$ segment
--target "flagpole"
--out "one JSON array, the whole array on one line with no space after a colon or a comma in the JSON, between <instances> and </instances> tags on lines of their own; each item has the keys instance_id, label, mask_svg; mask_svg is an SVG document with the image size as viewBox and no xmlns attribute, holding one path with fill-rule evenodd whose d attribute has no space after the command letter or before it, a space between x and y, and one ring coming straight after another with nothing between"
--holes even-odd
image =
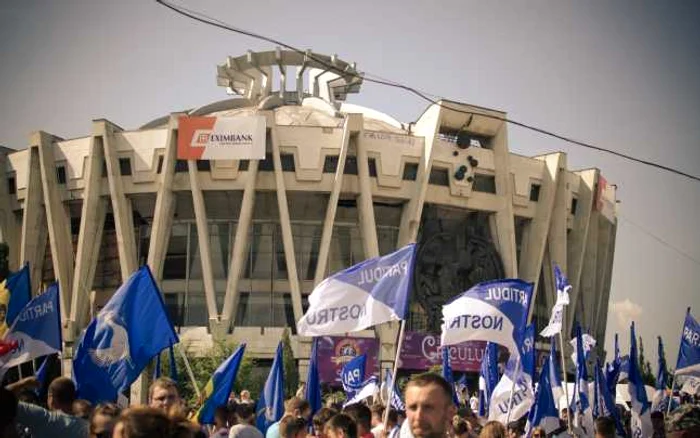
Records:
<instances>
[{"instance_id":1,"label":"flagpole","mask_svg":"<svg viewBox=\"0 0 700 438\"><path fill-rule=\"evenodd\" d=\"M400 351L401 351L402 345L404 339L405 327L405 320L402 319L400 323L399 338L397 344L397 346L392 375L390 381L389 388L387 388L387 405L384 410L383 425L384 430L388 436L388 431L387 429L389 417L389 412L391 408L391 402L393 397L397 375Z\"/></svg>"},{"instance_id":2,"label":"flagpole","mask_svg":"<svg viewBox=\"0 0 700 438\"><path fill-rule=\"evenodd\" d=\"M508 404L508 409L506 421L506 427L510 422L512 408L512 404L514 396L516 381L518 380L520 369L522 359L520 357L518 361L517 361L511 389L510 396Z\"/></svg>"},{"instance_id":3,"label":"flagpole","mask_svg":"<svg viewBox=\"0 0 700 438\"><path fill-rule=\"evenodd\" d=\"M185 353L182 348L178 348L184 361L185 366L192 383L195 392L197 396L198 400L201 400L201 393L199 389L192 370L188 359Z\"/></svg>"},{"instance_id":4,"label":"flagpole","mask_svg":"<svg viewBox=\"0 0 700 438\"><path fill-rule=\"evenodd\" d=\"M675 370L674 370L671 388L671 393L670 393L668 405L667 410L666 416L667 418L671 411L671 407L673 399L673 392L675 384L676 379L676 375Z\"/></svg>"},{"instance_id":5,"label":"flagpole","mask_svg":"<svg viewBox=\"0 0 700 438\"><path fill-rule=\"evenodd\" d=\"M562 369L564 384L564 393L566 398L567 406L567 426L569 434L573 433L572 432L571 421L571 414L568 410L568 403L570 403L569 395L568 390L568 382L565 362L564 349L564 343L563 339L562 330L559 331L560 347L560 353ZM565 320L565 314L566 310L564 306L562 309L562 329L566 327ZM559 410L561 413L561 406ZM551 341L554 342L554 340Z\"/></svg>"}]
</instances>

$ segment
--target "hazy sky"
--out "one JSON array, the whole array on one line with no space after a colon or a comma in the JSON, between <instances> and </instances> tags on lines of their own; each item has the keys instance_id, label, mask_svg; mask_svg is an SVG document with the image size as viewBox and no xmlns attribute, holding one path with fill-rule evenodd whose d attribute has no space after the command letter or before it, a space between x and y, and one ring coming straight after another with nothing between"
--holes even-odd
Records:
<instances>
[{"instance_id":1,"label":"hazy sky","mask_svg":"<svg viewBox=\"0 0 700 438\"><path fill-rule=\"evenodd\" d=\"M188 1L179 3L240 27L283 40L290 44L357 62L358 69L452 99L503 110L512 118L700 176L700 3L689 1L425 1ZM67 138L89 135L92 119L105 118L131 130L159 116L228 98L215 81L216 65L247 50L271 50L274 46L187 20L152 1L2 1L0 5L0 144L24 149L30 132L40 129ZM690 304L700 318L700 290L695 283L700 267L700 183L678 176L574 146L511 126L509 130L510 150L528 156L561 150L568 154L569 169L599 167L610 182L618 185L621 218L618 230L606 345L609 351L615 330L621 333L623 349L628 346L628 316L634 316L655 368L655 337L660 334L666 340L668 361L674 366L684 310ZM427 104L403 92L366 83L360 95L352 95L348 101L378 109L406 122L416 120Z\"/></svg>"}]
</instances>

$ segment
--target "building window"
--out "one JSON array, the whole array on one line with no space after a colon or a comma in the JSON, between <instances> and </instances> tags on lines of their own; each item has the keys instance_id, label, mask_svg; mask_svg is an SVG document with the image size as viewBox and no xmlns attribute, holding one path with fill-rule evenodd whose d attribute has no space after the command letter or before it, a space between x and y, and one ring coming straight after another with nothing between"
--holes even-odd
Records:
<instances>
[{"instance_id":1,"label":"building window","mask_svg":"<svg viewBox=\"0 0 700 438\"><path fill-rule=\"evenodd\" d=\"M274 165L272 157L272 154L268 152L268 153L265 154L265 159L261 161L258 162L258 170L261 171L274 171Z\"/></svg>"},{"instance_id":2,"label":"building window","mask_svg":"<svg viewBox=\"0 0 700 438\"><path fill-rule=\"evenodd\" d=\"M530 193L529 197L530 201L537 202L539 201L539 197L540 193L541 185L537 184L532 184L530 188Z\"/></svg>"},{"instance_id":3,"label":"building window","mask_svg":"<svg viewBox=\"0 0 700 438\"><path fill-rule=\"evenodd\" d=\"M408 181L414 181L417 179L418 165L417 163L405 163L403 173L403 175L402 179Z\"/></svg>"},{"instance_id":4,"label":"building window","mask_svg":"<svg viewBox=\"0 0 700 438\"><path fill-rule=\"evenodd\" d=\"M188 162L185 160L177 160L176 162L175 169L175 173L181 173L188 172Z\"/></svg>"},{"instance_id":5,"label":"building window","mask_svg":"<svg viewBox=\"0 0 700 438\"><path fill-rule=\"evenodd\" d=\"M120 174L123 176L132 175L132 171L131 167L130 160L129 158L119 158L119 162Z\"/></svg>"},{"instance_id":6,"label":"building window","mask_svg":"<svg viewBox=\"0 0 700 438\"><path fill-rule=\"evenodd\" d=\"M288 171L290 172L294 172L295 170L295 165L294 156L293 154L285 153L281 153L280 155L282 170L286 172Z\"/></svg>"},{"instance_id":7,"label":"building window","mask_svg":"<svg viewBox=\"0 0 700 438\"><path fill-rule=\"evenodd\" d=\"M67 179L66 176L66 171L64 166L57 166L56 168L57 182L59 184L66 184Z\"/></svg>"},{"instance_id":8,"label":"building window","mask_svg":"<svg viewBox=\"0 0 700 438\"><path fill-rule=\"evenodd\" d=\"M347 156L346 159L344 170L344 174L354 175L358 175L358 173L357 160L355 156Z\"/></svg>"},{"instance_id":9,"label":"building window","mask_svg":"<svg viewBox=\"0 0 700 438\"><path fill-rule=\"evenodd\" d=\"M377 177L376 159L374 158L369 158L368 160L369 176L372 177Z\"/></svg>"},{"instance_id":10,"label":"building window","mask_svg":"<svg viewBox=\"0 0 700 438\"><path fill-rule=\"evenodd\" d=\"M326 155L325 158L323 170L324 173L335 173L335 172L337 168L339 157L336 155Z\"/></svg>"},{"instance_id":11,"label":"building window","mask_svg":"<svg viewBox=\"0 0 700 438\"><path fill-rule=\"evenodd\" d=\"M15 177L11 177L7 179L8 191L9 194L11 195L16 194L16 179Z\"/></svg>"},{"instance_id":12,"label":"building window","mask_svg":"<svg viewBox=\"0 0 700 438\"><path fill-rule=\"evenodd\" d=\"M249 160L240 160L239 163L239 171L247 171L249 168Z\"/></svg>"},{"instance_id":13,"label":"building window","mask_svg":"<svg viewBox=\"0 0 700 438\"><path fill-rule=\"evenodd\" d=\"M210 160L198 160L196 161L197 169L198 171L205 172L210 172L211 168L211 164Z\"/></svg>"},{"instance_id":14,"label":"building window","mask_svg":"<svg viewBox=\"0 0 700 438\"><path fill-rule=\"evenodd\" d=\"M574 215L576 214L577 209L578 199L575 197L573 197L571 203L571 214Z\"/></svg>"},{"instance_id":15,"label":"building window","mask_svg":"<svg viewBox=\"0 0 700 438\"><path fill-rule=\"evenodd\" d=\"M235 325L245 327L293 327L297 324L294 319L291 295L288 293L271 293L252 291L250 292L241 292L235 320Z\"/></svg>"},{"instance_id":16,"label":"building window","mask_svg":"<svg viewBox=\"0 0 700 438\"><path fill-rule=\"evenodd\" d=\"M108 176L108 172L106 162L105 160L102 160L102 164L101 175L102 177L106 177Z\"/></svg>"},{"instance_id":17,"label":"building window","mask_svg":"<svg viewBox=\"0 0 700 438\"><path fill-rule=\"evenodd\" d=\"M160 174L162 170L164 159L164 158L162 155L158 157L157 172L157 174Z\"/></svg>"},{"instance_id":18,"label":"building window","mask_svg":"<svg viewBox=\"0 0 700 438\"><path fill-rule=\"evenodd\" d=\"M173 224L163 267L163 279L185 279L187 274L188 244L188 228L189 224L185 223L183 224Z\"/></svg>"},{"instance_id":19,"label":"building window","mask_svg":"<svg viewBox=\"0 0 700 438\"><path fill-rule=\"evenodd\" d=\"M473 184L473 190L477 192L492 193L496 194L495 180L495 176L475 174Z\"/></svg>"},{"instance_id":20,"label":"building window","mask_svg":"<svg viewBox=\"0 0 700 438\"><path fill-rule=\"evenodd\" d=\"M429 184L433 185L444 186L449 186L449 177L447 169L441 168L432 168L429 179Z\"/></svg>"}]
</instances>

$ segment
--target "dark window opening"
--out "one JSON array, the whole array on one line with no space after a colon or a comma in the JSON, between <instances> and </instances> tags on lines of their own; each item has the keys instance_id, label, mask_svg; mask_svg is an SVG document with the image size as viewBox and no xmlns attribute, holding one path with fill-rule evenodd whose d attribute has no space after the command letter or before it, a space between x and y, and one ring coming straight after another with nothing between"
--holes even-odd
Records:
<instances>
[{"instance_id":1,"label":"dark window opening","mask_svg":"<svg viewBox=\"0 0 700 438\"><path fill-rule=\"evenodd\" d=\"M15 177L11 177L7 179L8 189L8 193L11 195L16 194L16 179Z\"/></svg>"},{"instance_id":2,"label":"dark window opening","mask_svg":"<svg viewBox=\"0 0 700 438\"><path fill-rule=\"evenodd\" d=\"M294 172L295 170L295 166L294 155L292 154L286 153L282 153L280 154L281 164L282 170L285 171Z\"/></svg>"},{"instance_id":3,"label":"dark window opening","mask_svg":"<svg viewBox=\"0 0 700 438\"><path fill-rule=\"evenodd\" d=\"M268 152L268 153L265 154L265 159L261 161L258 162L258 170L261 171L274 171L274 165L272 157L272 154Z\"/></svg>"},{"instance_id":4,"label":"dark window opening","mask_svg":"<svg viewBox=\"0 0 700 438\"><path fill-rule=\"evenodd\" d=\"M417 179L418 165L417 163L405 163L402 179L408 181L414 181Z\"/></svg>"},{"instance_id":5,"label":"dark window opening","mask_svg":"<svg viewBox=\"0 0 700 438\"><path fill-rule=\"evenodd\" d=\"M444 186L449 186L449 177L447 169L441 168L432 168L429 179L429 184L433 185Z\"/></svg>"},{"instance_id":6,"label":"dark window opening","mask_svg":"<svg viewBox=\"0 0 700 438\"><path fill-rule=\"evenodd\" d=\"M577 209L578 199L574 197L573 196L571 203L571 214L574 215L576 214Z\"/></svg>"},{"instance_id":7,"label":"dark window opening","mask_svg":"<svg viewBox=\"0 0 700 438\"><path fill-rule=\"evenodd\" d=\"M66 175L66 171L64 166L57 166L56 168L57 182L59 184L66 184L67 179Z\"/></svg>"},{"instance_id":8,"label":"dark window opening","mask_svg":"<svg viewBox=\"0 0 700 438\"><path fill-rule=\"evenodd\" d=\"M496 193L495 178L494 176L475 174L473 184L473 190L477 192Z\"/></svg>"},{"instance_id":9,"label":"dark window opening","mask_svg":"<svg viewBox=\"0 0 700 438\"><path fill-rule=\"evenodd\" d=\"M106 162L105 160L102 160L102 164L101 175L102 177L106 177L108 176L108 172Z\"/></svg>"},{"instance_id":10,"label":"dark window opening","mask_svg":"<svg viewBox=\"0 0 700 438\"><path fill-rule=\"evenodd\" d=\"M337 169L339 157L336 155L327 155L325 158L323 170L324 173L335 173L336 169Z\"/></svg>"},{"instance_id":11,"label":"dark window opening","mask_svg":"<svg viewBox=\"0 0 700 438\"><path fill-rule=\"evenodd\" d=\"M181 173L188 172L188 162L185 160L177 160L176 162L175 169L175 173Z\"/></svg>"},{"instance_id":12,"label":"dark window opening","mask_svg":"<svg viewBox=\"0 0 700 438\"><path fill-rule=\"evenodd\" d=\"M357 160L355 156L347 156L346 159L344 170L344 174L354 175L358 175L358 173Z\"/></svg>"},{"instance_id":13,"label":"dark window opening","mask_svg":"<svg viewBox=\"0 0 700 438\"><path fill-rule=\"evenodd\" d=\"M131 163L129 158L119 158L119 162L120 174L123 176L132 175Z\"/></svg>"},{"instance_id":14,"label":"dark window opening","mask_svg":"<svg viewBox=\"0 0 700 438\"><path fill-rule=\"evenodd\" d=\"M372 177L377 177L376 159L374 158L369 158L368 160L369 176Z\"/></svg>"},{"instance_id":15,"label":"dark window opening","mask_svg":"<svg viewBox=\"0 0 700 438\"><path fill-rule=\"evenodd\" d=\"M538 202L540 193L541 185L537 184L532 184L530 188L530 193L529 197L530 201Z\"/></svg>"},{"instance_id":16,"label":"dark window opening","mask_svg":"<svg viewBox=\"0 0 700 438\"><path fill-rule=\"evenodd\" d=\"M240 160L239 163L239 171L247 171L249 168L249 160Z\"/></svg>"},{"instance_id":17,"label":"dark window opening","mask_svg":"<svg viewBox=\"0 0 700 438\"><path fill-rule=\"evenodd\" d=\"M199 171L206 172L210 172L211 170L211 164L210 160L197 160L196 162L197 170Z\"/></svg>"},{"instance_id":18,"label":"dark window opening","mask_svg":"<svg viewBox=\"0 0 700 438\"><path fill-rule=\"evenodd\" d=\"M159 174L161 173L163 165L164 159L164 158L162 155L158 157L157 172Z\"/></svg>"}]
</instances>

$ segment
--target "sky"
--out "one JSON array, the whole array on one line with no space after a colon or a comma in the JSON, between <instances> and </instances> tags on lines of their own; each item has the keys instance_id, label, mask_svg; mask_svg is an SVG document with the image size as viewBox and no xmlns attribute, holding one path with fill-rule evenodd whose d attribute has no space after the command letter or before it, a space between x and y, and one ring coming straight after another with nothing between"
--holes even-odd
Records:
<instances>
[{"instance_id":1,"label":"sky","mask_svg":"<svg viewBox=\"0 0 700 438\"><path fill-rule=\"evenodd\" d=\"M358 70L407 84L438 96L506 111L510 118L700 176L700 3L684 1L499 1L262 1L184 0L177 3L239 27L278 39L292 45L356 62ZM32 131L43 130L67 139L90 134L92 119L105 118L126 129L134 129L157 117L227 98L224 89L216 86L216 65L250 50L272 50L273 45L187 20L153 1L63 0L59 2L3 0L0 4L0 145L23 149ZM700 182L542 136L511 125L508 133L511 152L532 156L557 151L567 152L569 169L600 168L609 182L618 185L619 217L606 343L609 352L614 332L620 332L623 351L629 347L629 319L635 319L655 368L657 335L664 337L669 363L674 365L685 307L693 306L700 318L700 289L694 284L700 267ZM351 95L347 101L383 111L406 123L417 119L428 104L402 91L365 82L359 95Z\"/></svg>"}]
</instances>

